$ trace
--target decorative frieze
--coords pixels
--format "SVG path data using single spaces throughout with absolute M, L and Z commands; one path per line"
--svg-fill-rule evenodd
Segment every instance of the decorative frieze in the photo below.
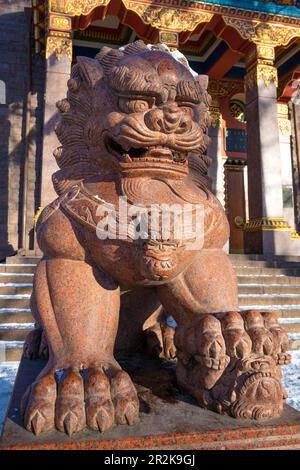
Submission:
M 258 44 L 256 48 L 256 54 L 258 59 L 269 60 L 273 62 L 275 59 L 275 49 L 273 46 L 265 45 Z
M 70 61 L 72 61 L 72 40 L 70 37 L 66 36 L 62 32 L 59 36 L 57 31 L 54 33 L 57 35 L 50 35 L 47 37 L 46 48 L 46 60 L 51 56 L 51 54 L 55 53 L 57 60 L 60 60 L 65 53 Z
M 141 18 L 144 23 L 148 24 L 157 29 L 177 31 L 177 32 L 192 31 L 201 23 L 210 21 L 213 15 L 212 13 L 197 11 L 186 9 L 170 8 L 158 5 L 146 3 L 142 3 L 130 0 L 122 0 L 127 10 L 134 11 Z
M 107 6 L 111 0 L 49 0 L 49 11 L 53 12 L 62 13 L 70 16 L 74 16 L 87 15 L 92 12 L 96 8 L 102 6 Z
M 66 16 L 50 15 L 49 22 L 49 29 L 71 31 L 72 27 L 71 20 L 72 19 Z
M 256 63 L 247 73 L 245 79 L 245 90 L 250 89 L 256 86 L 259 86 L 262 81 L 266 87 L 269 87 L 270 83 L 273 82 L 277 89 L 278 85 L 278 75 L 277 70 L 275 67 L 268 64 L 260 63 Z
M 159 31 L 159 43 L 168 45 L 169 47 L 178 48 L 179 44 L 179 36 L 178 32 L 164 31 Z
M 243 92 L 243 85 L 241 81 L 218 80 L 210 78 L 208 87 L 208 91 L 210 95 L 214 98 L 218 98 L 229 97 L 233 96 L 235 94 Z
M 289 118 L 288 104 L 286 104 L 281 103 L 277 105 L 278 120 L 278 124 L 279 130 L 282 135 L 286 135 L 290 136 L 291 134 L 291 122 Z
M 236 29 L 243 38 L 252 42 L 266 46 L 267 45 L 274 46 L 286 46 L 290 41 L 292 39 L 296 37 L 300 37 L 300 28 L 296 27 L 269 23 L 252 20 L 247 20 L 229 16 L 223 16 L 223 19 L 226 24 Z
M 300 20 L 296 17 L 254 10 L 239 7 L 223 5 L 222 4 L 218 5 L 212 3 L 208 3 L 204 1 L 190 2 L 186 0 L 157 0 L 156 5 L 161 7 L 165 7 L 168 9 L 185 9 L 188 7 L 190 11 L 207 13 L 225 15 L 233 15 L 238 18 L 247 20 L 251 19 L 265 23 L 272 21 L 283 24 L 287 23 L 289 26 L 294 25 L 300 25 Z M 48 0 L 49 11 L 66 14 L 72 16 L 88 15 L 96 8 L 100 6 L 106 7 L 110 2 L 112 0 Z M 142 3 L 149 5 L 153 5 L 154 1 L 148 0 L 144 1 L 137 0 L 131 3 L 139 4 Z M 282 0 L 282 2 L 291 1 L 293 0 Z
M 71 17 L 61 14 L 54 13 L 50 11 L 48 14 L 47 28 L 46 39 L 46 51 L 45 55 L 47 60 L 51 55 L 51 54 L 55 53 L 57 60 L 60 60 L 65 53 L 71 62 L 72 60 L 72 21 Z M 68 1 L 63 2 L 59 2 L 66 5 Z M 50 8 L 53 6 L 50 1 Z M 59 6 L 57 4 L 57 9 Z
M 220 110 L 220 106 L 218 100 L 214 99 L 213 99 L 211 104 L 209 108 L 209 115 L 210 115 L 212 119 L 211 126 L 214 128 L 218 127 L 217 126 L 221 127 L 222 125 L 222 115 Z

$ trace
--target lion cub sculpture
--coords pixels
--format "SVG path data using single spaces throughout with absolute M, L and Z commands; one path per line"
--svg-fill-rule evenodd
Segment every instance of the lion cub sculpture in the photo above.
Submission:
M 222 207 L 210 190 L 207 170 L 210 160 L 205 154 L 209 139 L 206 134 L 210 119 L 208 112 L 210 98 L 207 92 L 208 77 L 193 74 L 184 60 L 177 60 L 163 47 L 150 47 L 139 41 L 117 50 L 103 47 L 94 59 L 78 57 L 69 80 L 67 98 L 56 103 L 62 117 L 55 131 L 61 144 L 53 153 L 60 169 L 52 177 L 58 198 L 42 211 L 37 224 L 37 240 L 44 255 L 36 269 L 31 305 L 38 327 L 33 335 L 43 333 L 49 353 L 47 365 L 26 392 L 22 401 L 25 428 L 37 434 L 55 428 L 70 435 L 87 427 L 103 432 L 115 424 L 135 424 L 139 418 L 139 402 L 134 383 L 114 358 L 120 308 L 126 320 L 125 337 L 131 338 L 135 316 L 140 319 L 139 327 L 162 307 L 176 320 L 175 341 L 169 334 L 169 343 L 177 352 L 177 383 L 195 398 L 202 407 L 237 418 L 262 419 L 280 416 L 286 395 L 282 387 L 280 366 L 289 362 L 287 337 L 273 313 L 255 311 L 239 312 L 236 277 L 229 259 L 222 249 L 229 236 L 228 223 Z M 188 213 L 188 230 L 175 231 L 175 212 L 169 213 L 173 228 L 167 237 L 160 229 L 164 221 L 154 222 L 158 206 Z M 126 305 L 120 301 L 122 291 L 131 295 Z M 153 222 L 151 231 L 142 226 L 141 219 Z M 125 218 L 120 208 L 120 199 L 129 209 Z M 139 218 L 132 209 L 142 207 L 144 216 Z M 155 324 L 149 329 L 155 333 Z

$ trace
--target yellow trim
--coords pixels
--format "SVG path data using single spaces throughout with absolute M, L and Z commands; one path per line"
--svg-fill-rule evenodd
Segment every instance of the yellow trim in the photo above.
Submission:
M 292 230 L 289 224 L 282 218 L 278 218 L 264 217 L 262 218 L 257 218 L 249 220 L 245 225 L 244 223 L 244 231 L 250 232 L 261 231 L 290 231 Z
M 43 207 L 39 207 L 34 217 L 34 227 L 36 227 L 38 220 L 40 215 L 43 210 Z
M 294 230 L 291 230 L 291 237 L 293 240 L 297 240 L 300 239 L 300 234 L 298 234 L 296 230 L 292 229 Z

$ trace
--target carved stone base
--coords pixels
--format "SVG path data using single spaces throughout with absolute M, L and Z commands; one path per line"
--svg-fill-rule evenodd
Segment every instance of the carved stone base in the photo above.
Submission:
M 133 426 L 115 426 L 103 434 L 87 429 L 71 437 L 57 431 L 46 432 L 36 436 L 24 429 L 20 415 L 20 400 L 28 384 L 32 383 L 45 363 L 41 360 L 30 361 L 22 359 L 2 437 L 0 441 L 0 449 L 95 449 L 99 450 L 168 449 L 216 450 L 221 449 L 288 449 L 300 447 L 300 413 L 286 405 L 280 418 L 264 421 L 239 420 L 202 409 L 187 395 L 182 394 L 176 385 L 175 362 L 132 357 L 121 362 L 123 367 L 129 372 L 137 388 L 140 402 L 140 422 Z

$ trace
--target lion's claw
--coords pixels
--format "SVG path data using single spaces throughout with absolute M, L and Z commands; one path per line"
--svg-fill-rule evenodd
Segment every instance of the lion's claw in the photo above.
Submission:
M 86 425 L 96 431 L 103 432 L 112 427 L 114 423 L 134 425 L 139 419 L 139 402 L 135 388 L 128 374 L 114 366 L 108 367 L 100 364 L 99 367 L 94 367 L 85 371 L 82 375 L 77 371 L 69 369 L 63 371 L 62 377 L 57 385 L 54 377 L 56 373 L 49 373 L 40 379 L 27 390 L 23 398 L 23 409 L 25 428 L 37 435 L 54 427 L 70 436 L 82 430 Z

